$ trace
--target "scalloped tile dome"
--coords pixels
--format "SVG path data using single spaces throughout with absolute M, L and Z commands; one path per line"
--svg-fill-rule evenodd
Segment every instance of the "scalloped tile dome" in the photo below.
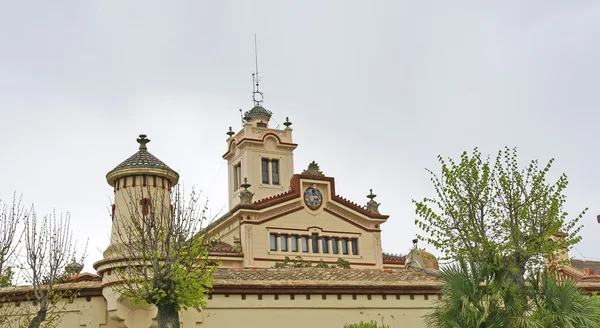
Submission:
M 140 150 L 118 165 L 112 171 L 123 168 L 145 167 L 154 168 L 161 168 L 169 170 L 175 172 L 175 171 L 148 151 L 144 150 Z

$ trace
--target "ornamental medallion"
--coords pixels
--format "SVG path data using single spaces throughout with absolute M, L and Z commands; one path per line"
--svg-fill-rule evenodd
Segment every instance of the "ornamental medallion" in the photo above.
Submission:
M 316 186 L 317 185 L 313 185 L 305 190 L 304 195 L 304 200 L 306 204 L 310 209 L 315 210 L 319 208 L 322 204 L 323 198 L 323 196 L 321 192 Z

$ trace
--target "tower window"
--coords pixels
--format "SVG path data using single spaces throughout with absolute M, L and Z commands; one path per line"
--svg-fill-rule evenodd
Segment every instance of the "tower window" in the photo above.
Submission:
M 147 215 L 149 214 L 150 206 L 150 201 L 148 198 L 144 198 L 141 200 L 142 214 L 143 215 Z
M 279 160 L 275 159 L 261 158 L 261 162 L 262 182 L 263 184 L 267 184 L 280 185 L 280 171 Z
M 272 184 L 277 185 L 279 184 L 279 161 L 275 159 L 274 158 L 271 162 L 272 180 Z
M 262 166 L 261 165 L 262 171 L 262 183 L 265 184 L 269 184 L 269 160 L 265 158 L 262 158 L 261 162 Z
M 239 189 L 242 183 L 241 164 L 241 162 L 239 163 L 233 167 L 234 183 L 234 190 L 235 190 Z

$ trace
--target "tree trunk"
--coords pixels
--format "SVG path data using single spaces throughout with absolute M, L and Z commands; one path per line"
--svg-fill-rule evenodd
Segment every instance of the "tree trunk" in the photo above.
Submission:
M 179 328 L 180 326 L 178 312 L 172 304 L 163 304 L 157 305 L 158 311 L 158 328 Z
M 47 309 L 43 308 L 41 308 L 37 313 L 28 326 L 28 328 L 39 328 L 42 322 L 46 319 L 47 313 Z

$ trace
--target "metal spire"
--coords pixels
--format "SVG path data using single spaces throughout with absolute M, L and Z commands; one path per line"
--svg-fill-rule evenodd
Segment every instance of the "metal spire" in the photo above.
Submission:
M 254 42 L 255 48 L 255 71 L 252 75 L 253 79 L 253 95 L 252 97 L 254 102 L 254 106 L 261 106 L 263 101 L 263 96 L 262 92 L 259 91 L 259 83 L 261 79 L 259 74 L 258 65 L 257 39 L 256 33 Z

